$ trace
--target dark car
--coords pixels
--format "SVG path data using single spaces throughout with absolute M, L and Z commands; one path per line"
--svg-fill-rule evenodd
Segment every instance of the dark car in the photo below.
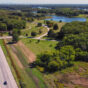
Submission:
M 7 81 L 6 81 L 2 84 L 7 85 Z

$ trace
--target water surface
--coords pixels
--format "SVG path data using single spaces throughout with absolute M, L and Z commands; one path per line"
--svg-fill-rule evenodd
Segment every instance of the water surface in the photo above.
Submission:
M 86 18 L 74 17 L 68 18 L 70 17 L 61 16 L 57 16 L 53 15 L 55 16 L 50 16 L 53 18 L 45 19 L 46 20 L 58 21 L 67 22 L 71 22 L 76 21 L 85 22 L 86 20 Z

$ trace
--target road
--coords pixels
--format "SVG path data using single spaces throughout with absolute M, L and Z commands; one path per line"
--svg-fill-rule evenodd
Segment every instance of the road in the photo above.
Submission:
M 6 60 L 6 58 L 2 50 L 1 45 L 0 48 L 0 88 L 18 88 L 18 87 L 14 78 L 12 74 L 8 64 Z M 7 85 L 2 84 L 6 81 L 7 81 Z

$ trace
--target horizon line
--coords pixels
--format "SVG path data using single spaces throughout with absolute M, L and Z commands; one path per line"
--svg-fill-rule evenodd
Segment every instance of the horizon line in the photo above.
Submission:
M 22 3 L 24 4 L 20 3 L 0 3 L 0 5 L 88 5 L 88 4 L 77 4 L 67 3 L 61 4 L 63 3 L 56 4 L 58 3 L 54 4 L 51 3 L 49 4 L 44 3 L 46 4 L 39 3 L 41 4 L 32 3 L 34 4 L 30 3 L 28 4 Z

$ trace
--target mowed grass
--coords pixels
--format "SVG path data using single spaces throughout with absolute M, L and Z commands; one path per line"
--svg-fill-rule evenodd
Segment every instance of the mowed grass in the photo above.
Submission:
M 22 78 L 22 80 L 26 86 L 26 88 L 38 88 L 39 85 L 39 88 L 46 88 L 46 86 L 43 79 L 43 75 L 35 68 L 32 69 L 28 67 L 29 62 L 27 62 L 27 59 L 23 53 L 20 49 L 20 47 L 16 46 L 14 46 L 16 50 L 16 54 L 18 57 L 20 61 L 24 67 L 24 69 L 20 69 L 17 63 L 16 64 L 18 70 Z M 36 80 L 33 78 L 37 78 L 38 80 L 38 84 L 35 83 Z M 16 61 L 15 60 L 15 62 L 16 62 Z
M 37 28 L 37 23 L 42 22 L 40 23 L 44 23 L 41 21 L 35 21 L 31 23 L 27 23 L 26 26 L 26 28 L 22 30 L 21 31 L 21 35 L 25 36 L 27 33 L 29 37 L 33 37 L 31 35 L 32 32 L 36 32 L 37 33 L 36 37 L 39 36 L 40 36 L 45 33 L 47 32 L 47 28 L 43 27 L 44 26 L 38 27 Z M 39 33 L 40 30 L 42 33 Z
M 55 33 L 60 32 L 61 28 L 66 24 L 65 22 L 54 22 L 54 25 L 56 23 L 56 25 L 57 23 L 59 28 L 56 30 L 54 30 Z
M 37 41 L 39 40 L 31 39 L 22 39 L 22 41 L 29 49 L 30 50 L 36 54 L 37 55 L 43 53 L 47 52 L 45 51 L 50 51 L 51 52 L 55 51 L 55 47 L 58 42 L 56 41 L 50 41 L 44 40 L 40 40 L 40 42 Z M 39 85 L 40 83 L 41 88 L 48 88 L 45 86 L 48 86 L 50 88 L 48 85 L 44 85 L 44 84 L 48 84 L 45 79 L 45 78 L 44 74 L 40 73 L 38 69 L 34 68 L 32 70 L 32 74 L 36 76 L 39 80 Z M 30 71 L 29 68 L 28 71 Z
M 26 88 L 36 88 L 35 84 L 34 83 L 31 78 L 30 76 L 29 78 L 29 76 L 25 70 L 25 66 L 23 69 L 19 67 L 18 63 L 17 62 L 13 56 L 12 57 L 12 58 L 14 61 L 16 68 L 18 71 L 21 77 L 21 80 L 24 84 Z M 26 58 L 21 52 L 22 51 L 17 51 L 19 52 L 17 55 L 19 58 L 21 55 L 22 59 L 20 58 L 18 59 L 22 61 L 20 62 L 24 65 L 22 66 L 26 65 L 27 66 L 25 59 L 26 61 L 25 57 Z M 9 44 L 9 49 L 10 53 L 13 52 Z M 19 57 L 18 55 L 19 54 Z M 23 63 L 23 61 L 24 61 L 24 62 Z
M 51 52 L 55 51 L 55 47 L 58 42 L 56 41 L 52 41 L 44 40 L 40 40 L 40 42 L 37 41 L 39 40 L 31 39 L 22 39 L 22 41 L 31 51 L 37 55 L 41 53 L 43 53 L 47 51 L 51 51 Z

